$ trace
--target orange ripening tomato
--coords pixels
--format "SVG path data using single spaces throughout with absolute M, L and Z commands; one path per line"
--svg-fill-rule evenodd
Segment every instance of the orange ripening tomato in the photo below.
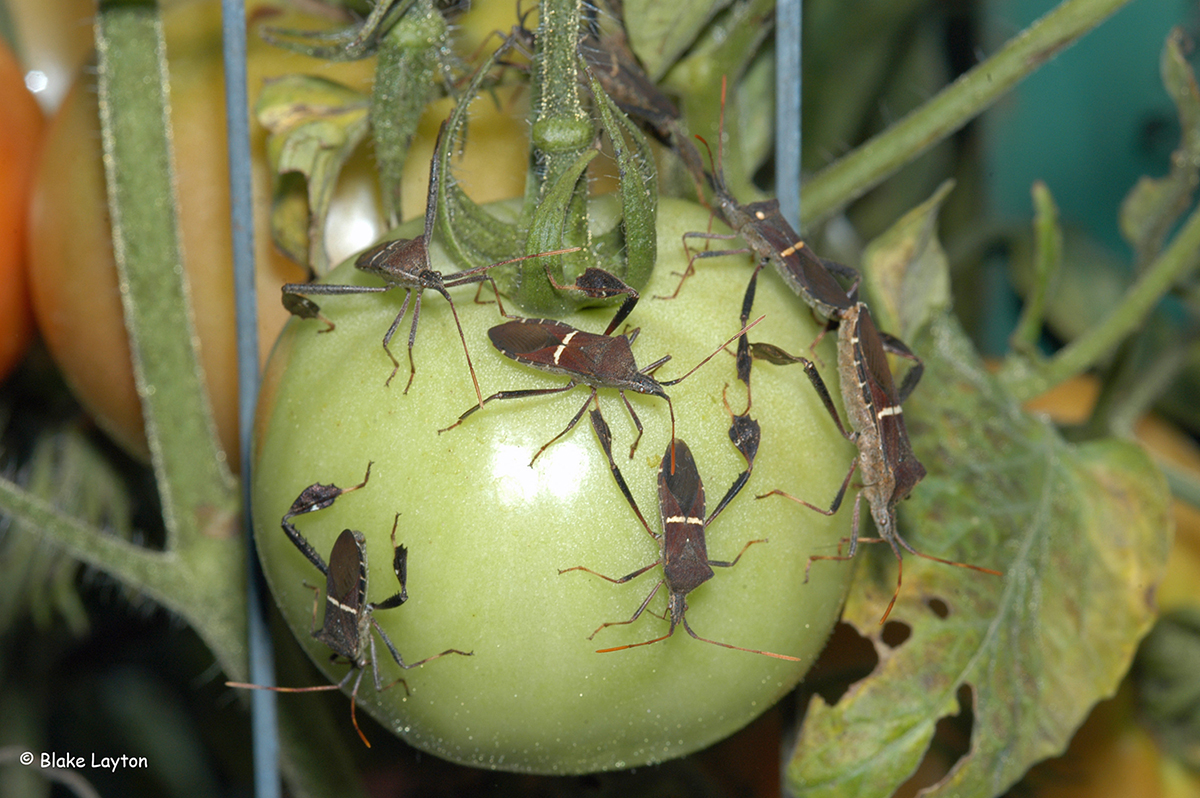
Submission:
M 148 456 L 140 403 L 136 393 L 109 226 L 94 79 L 83 72 L 50 125 L 30 205 L 30 260 L 32 293 L 37 322 L 51 354 L 81 404 L 126 451 L 145 460 Z M 237 436 L 236 349 L 223 78 L 219 3 L 208 1 L 173 5 L 163 13 L 170 74 L 171 119 L 181 240 L 204 370 L 221 443 L 236 470 Z M 260 348 L 264 356 L 288 316 L 279 299 L 280 284 L 305 279 L 305 272 L 273 248 L 266 223 L 270 193 L 263 131 L 255 125 L 253 147 L 256 204 L 256 251 Z M 294 72 L 316 72 L 360 90 L 369 88 L 371 63 L 331 65 L 271 47 L 252 33 L 249 41 L 248 68 L 252 98 L 266 77 Z M 273 17 L 289 27 L 304 27 L 304 21 L 287 14 Z M 268 13 L 260 2 L 249 13 Z
M 53 358 L 81 404 L 125 451 L 148 460 L 141 408 L 135 388 L 109 228 L 94 79 L 83 72 L 51 124 L 35 184 L 30 217 L 32 290 L 38 324 Z M 181 240 L 204 369 L 220 442 L 237 470 L 237 400 L 236 349 L 219 2 L 195 0 L 167 6 L 163 18 L 170 75 L 171 117 Z M 268 45 L 257 33 L 259 23 L 287 29 L 308 29 L 321 24 L 268 0 L 247 4 L 251 26 L 247 52 L 250 99 L 254 103 L 265 79 L 295 73 L 318 75 L 369 94 L 375 60 L 329 63 Z M 259 339 L 261 354 L 266 355 L 288 316 L 280 303 L 280 285 L 305 280 L 305 272 L 273 247 L 268 226 L 270 190 L 265 131 L 252 121 Z M 371 155 L 365 146 L 349 160 L 331 204 L 326 239 L 334 261 L 371 244 L 382 234 Z M 439 103 L 423 117 L 405 173 L 404 208 L 409 215 L 423 213 L 429 158 L 440 119 L 450 111 L 447 104 Z M 511 109 L 480 103 L 483 118 L 472 130 L 472 141 L 493 141 L 492 153 L 524 151 L 526 128 Z M 524 183 L 524 159 L 507 157 L 502 179 L 471 180 L 473 167 L 478 172 L 481 159 L 459 165 L 472 196 L 481 201 L 521 193 Z M 464 16 L 462 34 L 480 25 Z
M 0 108 L 4 109 L 4 124 L 0 126 L 0 380 L 8 374 L 23 354 L 32 337 L 33 325 L 26 268 L 26 212 L 34 162 L 43 124 L 42 114 L 33 96 L 26 88 L 21 68 L 6 44 L 0 39 Z

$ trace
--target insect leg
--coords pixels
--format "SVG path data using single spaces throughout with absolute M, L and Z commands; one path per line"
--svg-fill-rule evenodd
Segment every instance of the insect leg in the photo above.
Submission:
M 613 457 L 611 447 L 611 432 L 599 409 L 597 400 L 593 397 L 595 407 L 590 414 L 592 423 L 609 463 L 610 469 L 619 488 L 647 532 L 656 540 L 660 537 L 653 531 L 641 512 Z
M 596 629 L 587 639 L 592 640 L 601 631 L 607 627 L 619 625 L 627 625 L 636 621 L 645 610 L 650 602 L 657 593 L 660 588 L 665 584 L 665 581 L 660 580 L 651 591 L 646 598 L 632 616 L 627 621 L 613 622 L 606 622 Z M 670 637 L 670 633 L 654 640 L 636 644 L 598 651 L 597 653 L 605 653 L 635 646 L 646 645 Z
M 406 589 L 407 549 L 402 545 L 396 546 L 395 535 L 400 514 L 396 513 L 391 534 L 391 541 L 393 549 L 393 569 L 401 589 L 397 593 L 381 602 L 371 604 L 372 609 L 391 609 L 402 605 L 408 598 Z
M 460 425 L 471 415 L 493 400 L 503 400 L 560 393 L 568 391 L 577 386 L 578 382 L 572 381 L 561 387 L 557 388 L 512 390 L 497 392 L 484 399 L 483 402 L 468 409 L 450 426 L 438 430 L 439 435 Z
M 856 455 L 830 507 L 826 508 L 819 507 L 779 489 L 773 490 L 767 493 L 756 496 L 757 500 L 774 495 L 778 495 L 803 505 L 826 516 L 834 516 L 840 507 L 852 476 L 859 465 L 859 457 Z M 858 499 L 861 495 L 856 498 L 855 511 L 856 517 L 858 512 Z
M 708 565 L 716 567 L 732 567 L 737 564 L 741 557 L 750 546 L 757 543 L 763 543 L 768 542 L 767 539 L 755 539 L 747 542 L 736 557 L 731 561 L 720 561 L 708 560 Z
M 399 368 L 399 362 L 392 353 L 389 347 L 390 342 L 393 337 L 406 313 L 414 289 L 406 289 L 406 295 L 399 312 L 383 338 L 383 347 L 385 352 L 394 364 L 394 368 L 385 382 L 385 386 L 389 385 Z M 411 337 L 410 340 L 409 356 L 410 360 L 410 386 L 414 369 L 411 358 Z M 420 289 L 418 293 L 418 306 L 420 301 Z M 415 337 L 415 326 L 412 335 Z
M 588 406 L 597 396 L 597 389 L 593 386 L 590 396 L 583 404 L 579 410 L 564 429 L 545 444 L 537 451 L 531 460 L 529 465 L 532 467 L 534 463 L 547 448 L 569 432 L 577 425 Z

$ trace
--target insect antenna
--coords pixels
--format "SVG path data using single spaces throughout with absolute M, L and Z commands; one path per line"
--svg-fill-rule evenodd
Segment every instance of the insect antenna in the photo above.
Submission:
M 682 624 L 685 630 L 692 637 L 697 640 L 726 648 L 750 653 L 754 653 L 782 660 L 797 662 L 801 661 L 799 658 L 768 651 L 741 647 L 727 643 L 706 638 L 700 636 L 693 631 L 687 621 L 685 616 L 682 620 Z
M 363 743 L 370 749 L 371 745 L 357 722 L 356 712 L 357 694 L 364 672 L 362 668 L 353 668 L 339 683 L 302 687 L 290 687 L 268 686 L 237 682 L 225 682 L 226 686 L 236 688 L 262 690 L 279 693 L 305 693 L 330 691 L 342 689 L 352 675 L 357 674 L 351 694 L 351 718 L 353 726 Z M 405 682 L 401 677 L 398 682 Z M 407 692 L 407 684 L 403 683 Z M 389 687 L 397 683 L 393 682 Z

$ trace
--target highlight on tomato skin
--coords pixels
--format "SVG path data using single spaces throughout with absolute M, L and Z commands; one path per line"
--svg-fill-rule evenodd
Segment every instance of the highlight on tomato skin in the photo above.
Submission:
M 34 328 L 27 273 L 26 212 L 36 154 L 42 139 L 43 117 L 35 98 L 25 85 L 22 69 L 6 43 L 0 38 L 0 108 L 4 108 L 4 124 L 0 126 L 0 214 L 0 380 L 4 379 L 20 360 L 32 340 Z

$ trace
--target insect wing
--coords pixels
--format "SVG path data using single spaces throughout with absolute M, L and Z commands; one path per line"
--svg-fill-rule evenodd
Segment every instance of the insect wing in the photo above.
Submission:
M 708 563 L 704 533 L 705 503 L 704 488 L 690 448 L 680 438 L 671 442 L 674 448 L 675 468 L 674 474 L 668 465 L 672 456 L 671 445 L 666 451 L 658 473 L 660 510 L 663 526 L 664 573 L 672 593 L 686 594 L 712 577 L 714 573 Z
M 362 253 L 355 261 L 355 266 L 360 270 L 380 277 L 390 284 L 403 287 L 419 287 L 421 283 L 419 277 L 421 272 L 428 269 L 429 261 L 426 245 L 422 238 L 394 240 L 380 244 Z
M 617 342 L 629 343 L 622 337 L 608 337 L 585 332 L 559 321 L 547 319 L 523 319 L 502 324 L 489 329 L 488 334 L 494 346 L 503 354 L 511 358 L 546 371 L 577 377 L 595 374 L 603 359 Z
M 780 213 L 778 199 L 744 205 L 744 209 L 755 221 L 752 234 L 761 240 L 783 266 L 783 276 L 793 290 L 827 316 L 839 316 L 854 304 L 845 290 L 830 273 L 820 258 L 816 256 Z
M 322 628 L 314 635 L 338 654 L 356 661 L 361 649 L 360 621 L 366 594 L 367 578 L 364 540 L 361 534 L 346 528 L 338 537 L 331 552 L 326 589 L 326 610 Z
M 554 349 L 562 343 L 562 339 L 576 329 L 563 323 L 548 319 L 519 319 L 494 326 L 488 330 L 489 339 L 501 353 L 513 359 L 525 361 L 539 361 L 546 357 L 545 352 L 553 353 Z
M 892 501 L 905 498 L 925 475 L 925 469 L 912 452 L 899 397 L 878 330 L 866 306 L 860 304 L 856 333 L 858 341 L 858 372 L 864 400 L 878 427 L 885 460 L 892 469 L 895 482 Z

